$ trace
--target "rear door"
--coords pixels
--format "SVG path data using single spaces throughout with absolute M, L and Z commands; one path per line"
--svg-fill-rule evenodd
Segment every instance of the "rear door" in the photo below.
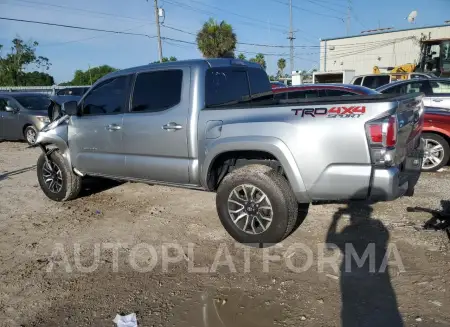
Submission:
M 128 107 L 129 97 L 130 76 L 117 76 L 104 81 L 93 88 L 80 103 L 83 112 L 82 116 L 72 116 L 70 120 L 69 131 L 69 148 L 74 166 L 82 172 L 103 175 L 121 177 L 123 173 L 125 162 L 125 157 L 123 153 L 122 135 L 123 131 L 123 116 L 125 111 Z
M 189 183 L 189 169 L 188 136 L 189 131 L 188 118 L 190 107 L 190 67 L 185 67 L 141 72 L 136 75 L 132 97 L 130 111 L 124 115 L 123 142 L 123 147 L 126 158 L 126 169 L 127 177 L 139 179 L 177 183 Z
M 443 108 L 450 109 L 450 81 L 444 81 L 432 80 L 434 81 L 430 81 L 432 92 L 432 93 L 429 98 L 430 104 L 430 106 Z

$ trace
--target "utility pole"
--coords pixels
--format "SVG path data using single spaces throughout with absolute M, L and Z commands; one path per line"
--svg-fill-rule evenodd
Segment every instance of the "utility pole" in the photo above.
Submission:
M 154 0 L 155 8 L 155 17 L 157 30 L 158 46 L 159 54 L 159 58 L 160 64 L 162 61 L 162 47 L 160 30 L 159 13 L 158 3 L 157 0 Z
M 289 35 L 288 39 L 290 40 L 290 74 L 288 75 L 292 74 L 292 71 L 294 71 L 294 38 L 295 40 L 293 29 L 292 7 L 292 0 L 290 0 L 289 6 L 290 8 L 290 26 Z
M 350 26 L 351 14 L 351 10 L 352 2 L 353 1 L 349 0 L 348 1 L 347 15 L 346 24 L 347 36 L 349 36 L 350 32 Z

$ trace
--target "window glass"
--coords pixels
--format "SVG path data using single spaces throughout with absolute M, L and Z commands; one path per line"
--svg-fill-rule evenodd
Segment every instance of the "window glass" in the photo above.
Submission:
M 431 86 L 434 94 L 440 94 L 445 93 L 450 94 L 450 82 L 444 81 L 430 81 Z
M 381 93 L 388 94 L 406 94 L 406 85 L 402 84 L 404 85 L 401 85 L 395 86 L 385 90 L 381 91 Z
M 206 107 L 211 107 L 223 105 L 231 105 L 250 100 L 250 93 L 247 75 L 247 71 L 228 68 L 218 68 L 214 69 L 208 69 L 206 73 L 205 86 L 205 93 Z
M 318 92 L 317 90 L 306 90 L 304 91 L 298 91 L 288 92 L 288 96 L 287 94 L 288 99 L 302 99 L 317 98 L 319 97 Z
M 338 90 L 326 90 L 327 96 L 348 96 L 355 95 L 355 94 L 348 91 Z
M 6 99 L 4 99 L 0 98 L 0 111 L 4 111 L 6 110 L 5 108 L 7 105 Z
M 83 102 L 83 115 L 89 115 L 116 114 L 124 111 L 127 95 L 127 86 L 128 76 L 120 76 L 105 81 L 95 87 L 85 98 Z
M 249 68 L 248 70 L 248 74 L 250 83 L 250 87 L 252 96 L 256 96 L 270 92 L 271 92 L 271 85 L 268 77 L 266 72 L 262 69 L 253 68 Z
M 181 102 L 182 82 L 183 74 L 182 70 L 165 70 L 138 74 L 136 80 L 133 93 L 132 108 L 132 112 L 147 111 L 154 112 L 166 110 L 176 105 Z
M 367 76 L 365 77 L 363 82 L 363 86 L 375 89 L 390 82 L 390 77 L 386 75 L 382 75 L 380 76 Z
M 51 102 L 49 97 L 45 95 L 15 95 L 14 97 L 16 101 L 20 103 L 21 106 L 28 110 L 47 110 L 47 109 Z
M 362 79 L 364 78 L 360 77 L 356 79 L 353 83 L 355 85 L 361 85 Z

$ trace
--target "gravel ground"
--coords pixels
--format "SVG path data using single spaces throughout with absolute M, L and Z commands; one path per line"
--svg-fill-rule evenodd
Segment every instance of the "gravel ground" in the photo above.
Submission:
M 102 180 L 86 180 L 81 197 L 71 202 L 57 203 L 48 200 L 41 191 L 36 178 L 35 165 L 39 150 L 29 148 L 23 143 L 1 142 L 0 150 L 0 325 L 5 326 L 113 326 L 114 315 L 135 312 L 140 326 L 219 326 L 246 327 L 259 326 L 450 326 L 450 299 L 448 295 L 450 275 L 449 240 L 443 231 L 423 231 L 422 224 L 433 216 L 421 209 L 441 210 L 441 201 L 450 200 L 450 175 L 448 171 L 422 175 L 414 196 L 372 206 L 350 205 L 339 220 L 336 214 L 343 205 L 332 204 L 312 206 L 303 225 L 280 245 L 264 249 L 239 246 L 227 235 L 220 223 L 215 210 L 214 194 L 204 192 L 134 183 L 119 183 Z M 347 242 L 361 258 L 370 244 L 375 245 L 364 264 L 357 268 L 350 252 L 344 250 Z M 328 241 L 341 249 L 324 249 L 323 244 Z M 386 266 L 385 255 L 389 255 L 389 267 L 383 270 Z M 334 231 L 333 216 L 338 222 Z M 345 269 L 348 260 L 351 270 Z

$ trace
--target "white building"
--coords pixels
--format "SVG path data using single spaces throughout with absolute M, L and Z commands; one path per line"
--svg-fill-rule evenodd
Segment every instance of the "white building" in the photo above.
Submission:
M 355 70 L 356 75 L 372 73 L 374 66 L 383 67 L 393 67 L 399 65 L 410 63 L 415 63 L 419 60 L 420 48 L 419 42 L 420 38 L 435 39 L 450 38 L 450 25 L 437 26 L 391 31 L 322 40 L 320 46 L 320 71 L 330 71 Z

